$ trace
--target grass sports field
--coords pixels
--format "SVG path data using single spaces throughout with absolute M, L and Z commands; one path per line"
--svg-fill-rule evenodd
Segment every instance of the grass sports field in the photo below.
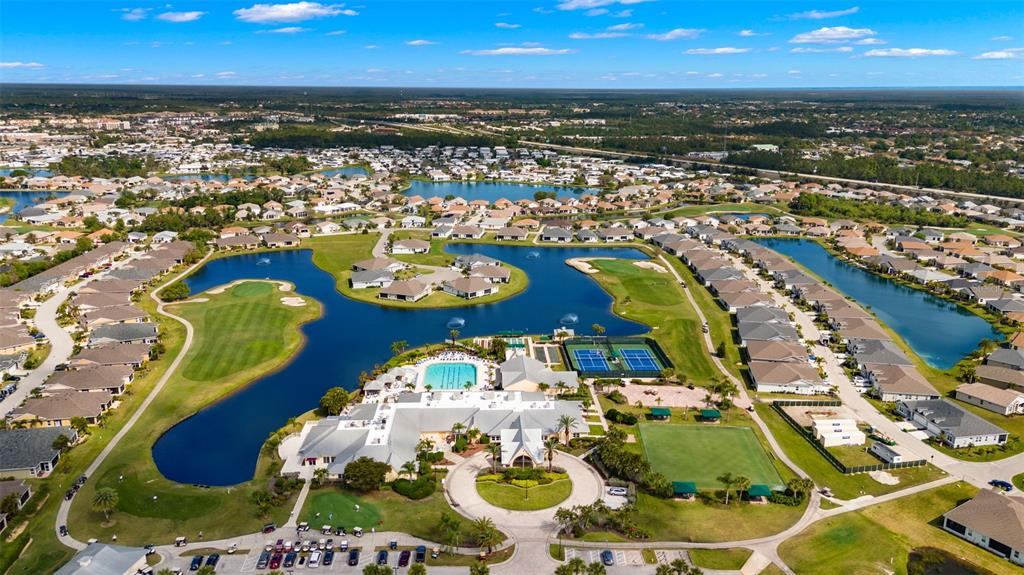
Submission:
M 726 473 L 745 476 L 755 484 L 764 484 L 774 487 L 784 487 L 784 482 L 752 431 L 745 427 L 656 424 L 640 424 L 639 431 L 645 454 L 654 471 L 662 473 L 671 481 L 694 481 L 699 489 L 716 488 L 721 486 L 716 478 Z

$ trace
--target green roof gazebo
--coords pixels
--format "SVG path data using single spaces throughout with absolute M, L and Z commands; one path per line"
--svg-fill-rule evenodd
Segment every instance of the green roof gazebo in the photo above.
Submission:
M 674 497 L 679 497 L 689 499 L 693 497 L 697 492 L 697 488 L 695 482 L 689 482 L 673 481 L 672 484 Z
M 753 484 L 747 489 L 746 494 L 748 499 L 755 498 L 767 498 L 771 496 L 772 492 L 771 488 L 767 485 L 761 484 Z
M 659 407 L 651 407 L 649 413 L 651 418 L 657 420 L 666 420 L 670 419 L 671 415 L 671 411 L 669 408 Z
M 700 412 L 700 416 L 702 420 L 707 421 L 717 421 L 721 419 L 721 412 L 716 409 L 702 409 Z

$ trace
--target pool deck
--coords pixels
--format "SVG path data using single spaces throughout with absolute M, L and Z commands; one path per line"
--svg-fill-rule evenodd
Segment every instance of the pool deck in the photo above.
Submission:
M 416 371 L 415 391 L 426 391 L 426 380 L 428 368 L 435 365 L 454 364 L 469 364 L 475 368 L 476 380 L 471 390 L 482 390 L 493 388 L 491 381 L 495 381 L 497 367 L 494 363 L 466 353 L 458 352 L 443 352 L 443 353 L 423 359 L 410 366 Z M 433 391 L 464 391 L 463 387 L 456 388 L 432 388 Z

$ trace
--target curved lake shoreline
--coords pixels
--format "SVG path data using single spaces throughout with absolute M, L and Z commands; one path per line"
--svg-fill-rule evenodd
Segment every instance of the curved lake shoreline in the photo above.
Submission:
M 360 371 L 367 371 L 391 358 L 390 343 L 403 338 L 413 347 L 444 339 L 448 332 L 447 322 L 456 316 L 465 320 L 462 336 L 483 336 L 510 329 L 543 334 L 554 330 L 563 316 L 572 313 L 579 317 L 576 329 L 600 322 L 610 335 L 633 335 L 647 332 L 647 327 L 612 314 L 612 298 L 593 280 L 562 263 L 571 257 L 611 257 L 644 260 L 649 256 L 633 248 L 570 248 L 453 244 L 446 249 L 453 254 L 479 253 L 505 261 L 526 271 L 531 283 L 522 293 L 494 304 L 452 309 L 396 309 L 370 305 L 347 298 L 335 289 L 335 278 L 313 264 L 311 250 L 295 250 L 233 256 L 209 262 L 186 279 L 194 294 L 239 279 L 271 279 L 287 281 L 296 286 L 296 292 L 319 301 L 324 309 L 322 317 L 301 327 L 306 343 L 290 362 L 210 405 L 166 431 L 151 449 L 159 471 L 169 479 L 187 484 L 231 485 L 251 480 L 262 442 L 289 418 L 316 405 L 326 388 L 337 386 L 355 389 Z M 271 263 L 259 265 L 261 259 Z
M 929 365 L 939 370 L 948 370 L 976 349 L 982 339 L 1002 339 L 1002 334 L 986 321 L 969 310 L 920 290 L 905 286 L 857 267 L 834 256 L 815 241 L 795 238 L 761 238 L 754 241 L 796 261 L 874 314 L 905 341 L 909 347 Z

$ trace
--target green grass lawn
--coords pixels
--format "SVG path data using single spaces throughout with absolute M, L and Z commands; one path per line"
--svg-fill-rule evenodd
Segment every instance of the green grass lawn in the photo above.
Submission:
M 727 570 L 739 570 L 746 562 L 752 554 L 751 550 L 743 548 L 731 548 L 729 549 L 694 549 L 688 550 L 688 554 L 693 563 L 699 567 L 708 569 Z
M 755 505 L 737 501 L 734 497 L 729 506 L 699 501 L 686 502 L 673 499 L 659 499 L 639 492 L 637 502 L 636 524 L 652 532 L 652 541 L 719 542 L 762 537 L 778 533 L 796 523 L 806 508 L 806 504 L 795 507 L 779 505 Z M 595 534 L 592 540 L 604 540 Z
M 785 452 L 798 466 L 809 474 L 819 486 L 830 488 L 835 496 L 841 499 L 852 499 L 866 494 L 878 496 L 914 485 L 935 480 L 945 476 L 944 472 L 934 466 L 928 465 L 919 467 L 888 471 L 901 481 L 896 485 L 887 485 L 877 482 L 867 474 L 843 475 L 809 444 L 807 440 L 797 432 L 766 404 L 756 404 L 755 408 Z
M 540 485 L 527 489 L 511 485 L 494 482 L 478 482 L 476 486 L 479 494 L 485 501 L 502 508 L 519 511 L 531 511 L 553 507 L 568 498 L 572 490 L 572 482 L 568 480 L 559 480 L 546 485 Z
M 375 526 L 378 531 L 400 531 L 418 537 L 440 543 L 439 525 L 442 513 L 456 514 L 448 504 L 439 487 L 432 495 L 420 500 L 412 500 L 388 490 L 368 493 L 354 493 L 331 485 L 311 491 L 300 513 L 300 520 L 309 522 L 311 526 L 318 527 L 324 524 L 342 525 L 348 528 L 359 526 L 367 530 Z M 470 542 L 472 534 L 470 521 L 461 517 L 463 541 Z M 355 504 L 360 505 L 360 510 L 355 512 Z M 333 519 L 327 520 L 332 513 Z
M 200 530 L 210 540 L 258 530 L 266 519 L 257 516 L 249 497 L 253 491 L 265 488 L 265 479 L 275 475 L 276 464 L 264 456 L 257 466 L 256 479 L 230 488 L 199 488 L 166 480 L 155 467 L 150 448 L 164 431 L 196 411 L 286 362 L 303 345 L 299 325 L 319 317 L 320 305 L 306 297 L 306 307 L 287 307 L 280 302 L 281 296 L 295 297 L 295 293 L 278 291 L 276 286 L 246 282 L 218 294 L 206 294 L 207 302 L 171 305 L 170 311 L 187 319 L 195 327 L 195 339 L 182 364 L 182 369 L 168 383 L 159 396 L 76 497 L 69 518 L 69 530 L 82 540 L 93 537 L 106 542 L 116 533 L 120 544 L 167 543 L 179 534 L 195 538 Z M 103 516 L 91 510 L 89 502 L 95 489 L 108 486 L 117 490 L 120 500 L 111 525 L 103 526 Z M 291 503 L 276 508 L 271 519 L 281 522 L 287 518 Z
M 938 524 L 941 514 L 973 496 L 977 489 L 963 483 L 954 483 L 854 512 L 844 514 L 815 523 L 797 536 L 784 542 L 779 548 L 780 556 L 796 573 L 812 575 L 875 573 L 883 572 L 905 574 L 908 555 L 913 548 L 934 547 L 995 573 L 1024 573 L 1024 569 L 1016 566 L 941 529 Z
M 675 366 L 676 373 L 696 383 L 708 383 L 719 374 L 701 343 L 701 322 L 672 275 L 638 267 L 630 260 L 609 260 L 595 260 L 589 263 L 600 272 L 593 275 L 600 285 L 614 297 L 613 311 L 619 316 L 646 324 L 652 328 L 650 336 L 657 340 Z
M 777 488 L 784 487 L 784 482 L 750 428 L 744 427 L 689 425 L 640 424 L 639 431 L 645 454 L 653 469 L 663 474 L 671 481 L 694 481 L 700 489 L 721 488 L 717 478 L 724 473 L 746 476 L 755 484 L 764 484 Z

